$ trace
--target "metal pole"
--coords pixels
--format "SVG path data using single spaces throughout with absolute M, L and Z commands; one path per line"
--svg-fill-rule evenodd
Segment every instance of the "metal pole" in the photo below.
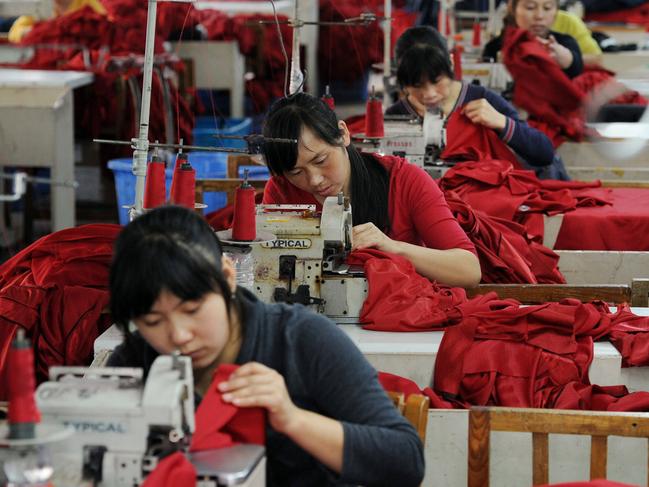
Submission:
M 157 0 L 148 0 L 148 7 L 145 51 L 143 71 L 142 104 L 141 102 L 139 135 L 135 143 L 136 148 L 133 155 L 133 172 L 136 176 L 135 197 L 134 207 L 131 213 L 131 219 L 142 213 L 145 185 L 146 167 L 149 144 L 148 138 L 149 133 L 150 102 L 152 86 L 152 76 L 154 60 L 155 33 L 157 10 Z
M 299 91 L 302 91 L 303 81 L 303 77 L 300 65 L 300 30 L 301 28 L 298 16 L 298 0 L 296 0 L 295 3 L 294 24 L 293 29 L 292 48 L 290 76 L 289 89 L 289 94 L 293 94 Z M 314 77 L 315 73 L 309 73 Z
M 384 15 L 385 19 L 383 22 L 384 46 L 383 67 L 383 79 L 384 83 L 383 94 L 383 104 L 386 109 L 390 105 L 389 88 L 389 81 L 391 74 L 391 6 L 391 0 L 385 0 L 384 5 Z
M 496 16 L 496 9 L 495 0 L 489 0 L 488 5 L 488 17 L 487 26 L 488 38 L 491 39 L 496 36 L 495 28 Z

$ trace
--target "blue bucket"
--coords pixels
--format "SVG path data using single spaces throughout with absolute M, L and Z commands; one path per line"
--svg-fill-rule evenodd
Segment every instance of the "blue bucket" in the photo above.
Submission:
M 135 197 L 135 186 L 136 178 L 132 171 L 132 158 L 122 158 L 108 161 L 108 168 L 112 170 L 114 175 L 117 200 L 119 223 L 123 225 L 128 224 L 128 209 L 122 206 L 133 205 Z M 189 163 L 196 169 L 196 178 L 226 178 L 228 153 L 202 152 L 188 152 Z M 227 198 L 225 193 L 210 192 L 204 194 L 204 202 L 207 206 L 203 213 L 207 213 L 216 210 L 226 205 Z M 173 175 L 173 170 L 169 168 L 165 170 L 166 180 L 166 196 L 169 197 L 169 192 Z
M 212 117 L 196 117 L 193 133 L 193 145 L 215 147 L 223 147 L 245 149 L 247 144 L 244 140 L 230 139 L 220 139 L 214 136 L 222 135 L 239 136 L 249 135 L 251 132 L 252 122 L 252 118 L 238 118 L 216 119 Z

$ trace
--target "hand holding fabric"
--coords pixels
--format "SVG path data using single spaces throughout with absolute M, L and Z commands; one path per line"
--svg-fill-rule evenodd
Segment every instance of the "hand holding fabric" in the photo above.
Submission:
M 463 106 L 461 113 L 464 115 L 473 123 L 485 126 L 492 129 L 503 130 L 506 125 L 506 116 L 497 111 L 485 98 L 473 100 Z
M 291 423 L 296 417 L 299 409 L 294 404 L 289 396 L 283 376 L 273 369 L 256 362 L 250 362 L 240 367 L 232 374 L 227 382 L 220 383 L 218 387 L 223 394 L 222 398 L 224 402 L 231 403 L 238 407 L 244 408 L 253 407 L 262 407 L 268 411 L 268 419 L 272 427 L 278 432 L 285 433 L 290 430 Z
M 352 232 L 353 250 L 357 250 L 369 248 L 374 248 L 385 252 L 394 253 L 398 253 L 398 249 L 399 243 L 391 239 L 372 223 L 366 223 L 364 224 L 353 226 Z
M 554 37 L 555 36 L 550 35 L 548 39 L 538 38 L 539 42 L 545 46 L 548 51 L 550 55 L 559 65 L 562 69 L 566 69 L 570 67 L 573 61 L 573 56 L 569 49 L 558 43 Z

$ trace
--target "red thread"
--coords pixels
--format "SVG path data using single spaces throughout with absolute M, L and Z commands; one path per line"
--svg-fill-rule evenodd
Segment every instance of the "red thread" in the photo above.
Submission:
M 170 199 L 172 194 L 175 194 L 176 190 L 175 185 L 176 187 L 177 176 L 183 164 L 188 164 L 188 157 L 186 153 L 177 153 L 177 157 L 175 163 L 170 191 Z
M 328 105 L 331 110 L 335 110 L 335 102 L 334 97 L 330 94 L 324 94 L 321 99 L 324 102 Z
M 238 241 L 253 241 L 256 237 L 255 198 L 255 190 L 245 179 L 241 186 L 236 189 L 234 204 L 234 212 L 232 232 L 232 239 Z
M 195 204 L 195 187 L 196 173 L 189 163 L 183 163 L 178 171 L 174 180 L 175 184 L 172 184 L 172 192 L 170 198 L 170 202 L 173 204 L 181 205 L 194 210 Z
M 34 363 L 33 351 L 28 340 L 22 336 L 22 332 L 16 335 L 9 352 L 8 362 L 9 392 L 8 420 L 10 424 L 26 423 L 30 423 L 34 424 L 40 422 L 40 414 L 36 405 L 34 394 L 35 386 Z
M 477 47 L 481 46 L 481 25 L 479 21 L 475 21 L 473 25 L 473 29 L 472 46 Z
M 366 109 L 366 115 L 365 119 L 366 121 L 365 136 L 375 138 L 384 136 L 384 125 L 382 105 L 381 101 L 377 98 L 371 95 L 367 102 Z
M 456 80 L 461 81 L 462 79 L 462 62 L 461 58 L 462 54 L 462 46 L 456 45 L 452 51 L 453 62 L 454 68 L 454 76 Z
M 144 208 L 150 209 L 164 204 L 166 197 L 165 174 L 165 163 L 159 158 L 154 156 L 147 166 L 147 170 L 144 199 Z

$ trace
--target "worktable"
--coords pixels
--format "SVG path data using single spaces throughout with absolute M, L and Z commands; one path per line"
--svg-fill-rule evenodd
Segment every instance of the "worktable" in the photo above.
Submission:
M 94 74 L 85 72 L 8 69 L 0 69 L 0 159 L 0 166 L 39 167 L 50 167 L 52 181 L 70 183 L 74 181 L 74 122 L 73 89 L 92 83 Z M 71 186 L 53 185 L 51 189 L 52 230 L 57 231 L 75 225 L 75 189 Z

